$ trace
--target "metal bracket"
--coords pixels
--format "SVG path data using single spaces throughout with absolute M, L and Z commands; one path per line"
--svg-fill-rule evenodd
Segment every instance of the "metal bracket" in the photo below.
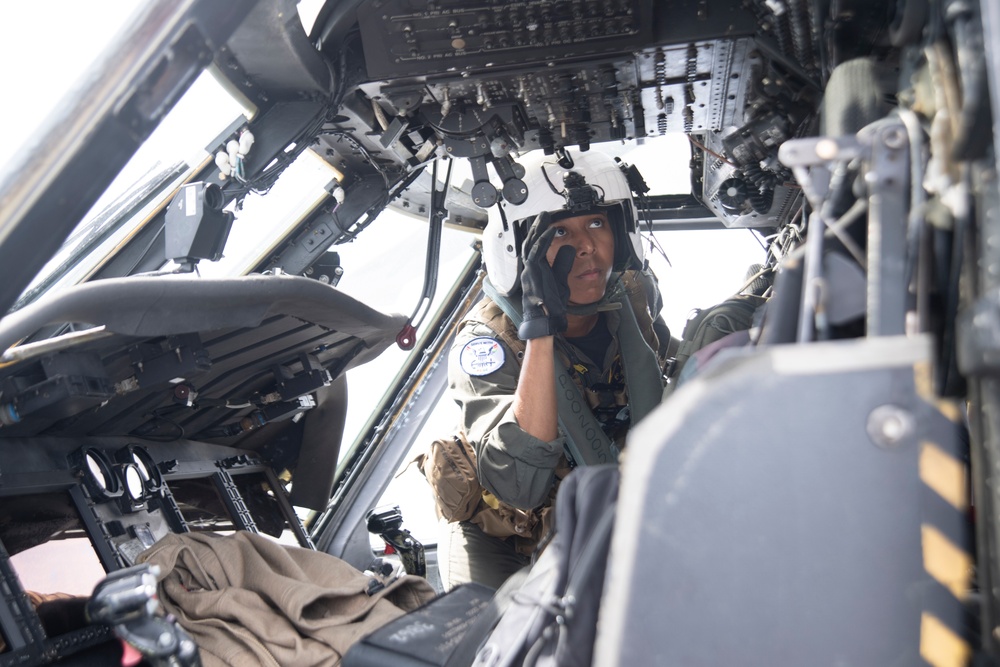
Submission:
M 825 205 L 832 192 L 837 170 L 849 162 L 860 161 L 869 202 L 867 252 L 868 287 L 866 317 L 868 336 L 898 335 L 905 332 L 908 290 L 906 271 L 907 226 L 910 180 L 910 144 L 906 126 L 897 118 L 886 118 L 871 124 L 853 136 L 808 138 L 787 141 L 779 148 L 779 157 L 784 164 L 791 167 L 812 209 L 827 226 L 834 224 Z
M 910 149 L 908 134 L 903 123 L 895 119 L 885 119 L 863 129 L 859 137 L 870 141 L 871 156 L 865 178 L 869 193 L 869 214 L 867 255 L 869 280 L 868 286 L 867 333 L 870 337 L 905 334 L 908 283 L 906 273 L 907 221 L 910 183 L 909 179 Z
M 255 533 L 258 532 L 255 522 L 240 493 L 231 475 L 226 470 L 220 470 L 211 476 L 212 483 L 216 488 L 234 524 L 237 529 Z
M 268 467 L 264 469 L 264 474 L 290 530 L 295 536 L 300 546 L 304 548 L 315 549 L 314 544 L 290 502 L 284 488 L 272 469 Z

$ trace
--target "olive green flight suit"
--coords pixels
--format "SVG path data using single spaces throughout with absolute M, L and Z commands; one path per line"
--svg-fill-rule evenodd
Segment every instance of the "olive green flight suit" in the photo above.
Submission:
M 469 521 L 443 524 L 439 548 L 439 564 L 446 587 L 470 580 L 497 586 L 525 563 L 538 540 L 548 529 L 548 517 L 558 480 L 570 471 L 564 452 L 565 437 L 562 433 L 554 440 L 546 442 L 527 433 L 517 424 L 512 408 L 524 347 L 512 350 L 497 333 L 497 322 L 486 323 L 497 316 L 498 308 L 487 301 L 468 315 L 457 335 L 449 359 L 449 383 L 452 396 L 461 407 L 461 427 L 475 450 L 479 481 L 487 492 L 486 503 L 499 501 L 523 510 L 532 510 L 538 517 L 537 525 L 526 535 L 490 535 L 483 531 L 481 516 Z M 612 339 L 603 360 L 593 360 L 561 336 L 557 337 L 556 351 L 569 368 L 578 363 L 588 368 L 587 377 L 608 377 L 617 367 L 620 374 L 618 331 L 623 319 L 616 310 L 603 313 Z M 496 339 L 503 351 L 502 365 L 485 375 L 472 375 L 462 367 L 461 354 L 468 343 L 477 338 Z M 664 364 L 666 344 L 660 345 L 651 326 L 654 314 L 646 310 L 636 314 L 643 336 L 654 350 L 661 368 Z M 593 407 L 597 394 L 587 391 L 581 373 L 571 371 L 571 375 Z M 624 445 L 624 429 L 614 443 L 620 448 Z M 501 313 L 503 325 L 513 330 L 513 323 Z M 628 404 L 623 390 L 617 398 L 622 405 Z M 631 299 L 634 307 L 641 298 Z

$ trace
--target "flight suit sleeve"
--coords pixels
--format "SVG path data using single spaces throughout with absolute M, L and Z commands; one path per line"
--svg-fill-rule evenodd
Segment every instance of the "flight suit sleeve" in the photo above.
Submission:
M 518 508 L 528 510 L 540 506 L 547 498 L 555 477 L 555 470 L 562 457 L 564 440 L 562 434 L 550 443 L 539 439 L 522 430 L 514 417 L 512 406 L 521 367 L 513 352 L 483 324 L 468 323 L 458 334 L 449 356 L 449 384 L 452 395 L 461 409 L 462 427 L 476 451 L 479 478 L 481 485 L 503 502 Z M 494 357 L 481 367 L 472 369 L 468 359 L 473 350 L 465 348 L 476 339 L 493 339 L 503 352 L 502 364 Z M 463 350 L 466 360 L 463 364 Z

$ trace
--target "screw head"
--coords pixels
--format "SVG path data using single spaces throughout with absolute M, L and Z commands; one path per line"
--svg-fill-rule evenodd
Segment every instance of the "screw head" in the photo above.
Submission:
M 915 420 L 911 412 L 897 405 L 886 404 L 875 408 L 868 416 L 866 427 L 869 436 L 877 446 L 888 449 L 898 448 L 915 431 Z
M 888 147 L 894 149 L 898 149 L 904 146 L 906 141 L 906 133 L 900 128 L 895 127 L 886 129 L 882 136 L 883 143 Z

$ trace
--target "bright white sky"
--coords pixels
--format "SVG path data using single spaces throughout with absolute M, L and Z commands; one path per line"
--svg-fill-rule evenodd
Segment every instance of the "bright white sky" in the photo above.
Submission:
M 33 0 L 29 2 L 4 2 L 0 32 L 0 85 L 5 101 L 0 110 L 0 164 L 4 164 L 40 124 L 103 49 L 132 12 L 141 7 L 142 2 L 134 0 Z

